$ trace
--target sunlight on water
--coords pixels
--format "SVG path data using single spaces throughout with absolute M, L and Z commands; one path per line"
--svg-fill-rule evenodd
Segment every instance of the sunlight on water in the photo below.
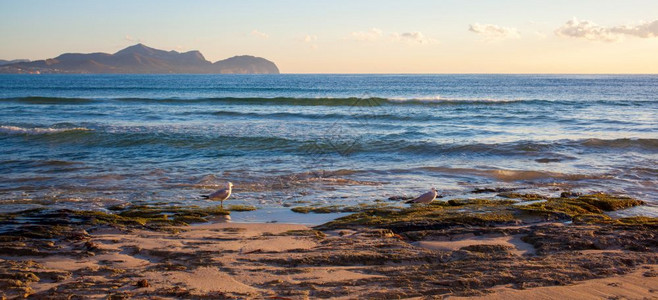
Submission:
M 233 203 L 252 205 L 274 212 L 299 204 L 318 205 L 368 203 L 393 196 L 416 195 L 434 186 L 447 198 L 471 196 L 470 191 L 482 187 L 517 187 L 529 191 L 553 195 L 565 190 L 625 193 L 658 204 L 658 98 L 658 76 L 464 75 L 159 75 L 25 76 L 1 75 L 0 82 L 0 202 L 4 211 L 43 206 L 98 209 L 120 203 L 172 203 L 214 205 L 197 197 L 230 181 L 236 184 Z M 245 219 L 260 220 L 258 211 L 243 215 Z

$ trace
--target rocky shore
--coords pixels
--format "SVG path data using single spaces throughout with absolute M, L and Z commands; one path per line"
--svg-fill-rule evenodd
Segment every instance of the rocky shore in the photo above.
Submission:
M 479 296 L 527 299 L 534 293 L 561 295 L 569 291 L 579 291 L 581 298 L 622 297 L 658 298 L 658 219 L 645 217 L 613 218 L 606 213 L 644 204 L 641 200 L 604 194 L 572 195 L 550 198 L 537 195 L 506 193 L 507 200 L 467 199 L 435 202 L 429 205 L 401 206 L 383 203 L 348 209 L 352 214 L 313 228 L 302 225 L 282 224 L 242 224 L 225 222 L 230 210 L 253 209 L 246 207 L 204 209 L 193 207 L 141 206 L 112 207 L 109 212 L 32 210 L 0 215 L 0 296 L 7 298 L 36 298 L 63 299 L 101 298 L 117 299 L 240 298 L 300 299 L 309 298 L 367 298 L 378 299 Z M 607 288 L 591 288 L 599 284 Z

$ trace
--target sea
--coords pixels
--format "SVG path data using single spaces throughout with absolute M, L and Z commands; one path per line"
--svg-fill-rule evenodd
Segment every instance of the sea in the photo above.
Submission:
M 284 74 L 278 75 L 0 75 L 0 213 L 43 207 L 57 209 L 104 210 L 111 206 L 128 204 L 213 206 L 218 204 L 198 197 L 233 183 L 233 195 L 224 205 L 253 205 L 257 211 L 231 213 L 235 222 L 284 222 L 316 224 L 343 214 L 299 214 L 290 212 L 292 206 L 344 206 L 383 203 L 402 205 L 398 197 L 414 197 L 436 187 L 443 200 L 458 198 L 501 198 L 496 191 L 508 190 L 554 196 L 566 191 L 578 193 L 602 192 L 627 195 L 646 201 L 649 205 L 625 211 L 618 214 L 658 216 L 658 75 L 459 75 Z

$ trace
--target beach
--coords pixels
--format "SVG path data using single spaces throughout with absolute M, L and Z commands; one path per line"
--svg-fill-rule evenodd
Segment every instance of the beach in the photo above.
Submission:
M 592 299 L 609 298 L 652 299 L 657 297 L 658 141 L 655 136 L 658 104 L 655 100 L 656 75 L 396 75 L 376 74 L 184 75 L 96 74 L 45 75 L 0 75 L 0 263 L 0 295 L 9 298 L 60 299 L 318 299 L 411 299 L 476 297 L 491 299 Z M 202 198 L 230 185 L 233 189 L 228 200 Z M 430 203 L 406 203 L 436 188 L 437 198 Z
M 378 299 L 658 300 L 658 1 L 531 1 L 353 1 L 239 1 L 137 1 L 0 1 L 0 299 L 105 300 L 252 299 L 257 300 Z
M 197 212 L 185 209 L 163 218 L 174 209 L 128 207 L 111 214 L 64 211 L 34 211 L 0 216 L 4 228 L 13 228 L 0 235 L 1 274 L 0 281 L 5 297 L 61 298 L 160 299 L 196 298 L 261 299 L 367 298 L 372 299 L 454 297 L 481 297 L 497 299 L 547 299 L 559 296 L 568 299 L 594 299 L 617 297 L 632 299 L 651 299 L 657 296 L 658 270 L 657 219 L 640 217 L 612 219 L 602 212 L 642 205 L 642 201 L 599 194 L 568 198 L 550 198 L 543 202 L 523 206 L 486 200 L 454 200 L 404 208 L 385 206 L 369 208 L 318 226 L 269 223 L 231 223 L 224 210 L 202 216 Z

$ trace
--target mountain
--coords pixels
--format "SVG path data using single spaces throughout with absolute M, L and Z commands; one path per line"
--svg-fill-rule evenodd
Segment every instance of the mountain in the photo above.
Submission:
M 0 73 L 75 73 L 102 74 L 106 73 L 123 74 L 234 74 L 279 74 L 278 67 L 272 62 L 263 58 L 251 56 L 236 56 L 213 63 L 205 59 L 199 51 L 191 51 L 182 53 L 175 51 L 167 51 L 151 48 L 141 44 L 136 44 L 112 54 L 104 53 L 66 53 L 51 59 L 32 61 L 9 62 L 0 66 Z
M 8 60 L 4 60 L 0 59 L 0 66 L 4 65 L 17 63 L 22 62 L 29 62 L 29 60 L 25 59 L 20 59 Z
M 215 62 L 212 67 L 218 73 L 240 73 L 238 74 L 261 73 L 279 73 L 277 66 L 272 62 L 266 59 L 258 57 L 244 55 L 242 56 L 236 56 Z

